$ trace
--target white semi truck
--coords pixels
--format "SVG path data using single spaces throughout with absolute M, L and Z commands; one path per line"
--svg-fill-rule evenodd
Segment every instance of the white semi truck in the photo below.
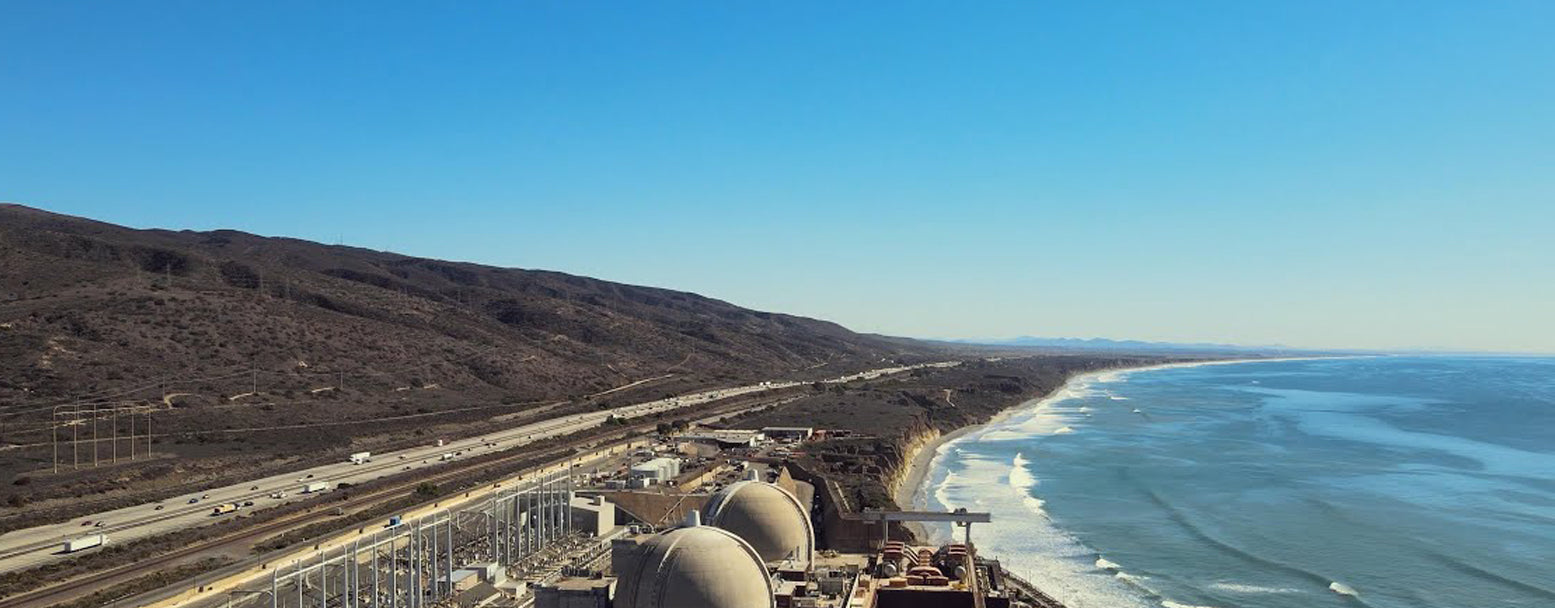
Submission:
M 329 484 L 324 482 L 311 482 L 303 486 L 300 493 L 314 493 L 323 492 L 329 490 Z
M 358 452 L 350 455 L 349 459 L 352 464 L 359 465 L 370 462 L 371 452 Z
M 94 534 L 68 540 L 63 544 L 63 553 L 71 553 L 81 551 L 86 549 L 100 546 L 106 543 L 107 539 L 106 535 L 102 534 Z

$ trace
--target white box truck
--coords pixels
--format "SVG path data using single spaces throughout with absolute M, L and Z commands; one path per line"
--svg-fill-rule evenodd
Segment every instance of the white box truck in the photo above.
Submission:
M 63 552 L 70 553 L 103 545 L 107 539 L 106 535 L 100 534 L 94 534 L 68 540 L 64 543 Z
M 358 465 L 370 462 L 371 452 L 358 452 L 350 455 L 349 459 L 352 464 Z
M 315 493 L 327 491 L 329 488 L 329 484 L 324 482 L 313 482 L 305 484 L 301 490 L 302 493 Z

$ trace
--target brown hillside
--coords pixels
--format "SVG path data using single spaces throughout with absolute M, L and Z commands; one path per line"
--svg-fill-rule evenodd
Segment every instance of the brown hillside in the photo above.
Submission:
M 43 479 L 82 495 L 125 485 L 143 475 L 180 477 L 291 458 L 299 450 L 342 452 L 351 447 L 433 433 L 477 432 L 494 419 L 569 399 L 553 408 L 592 406 L 581 398 L 640 380 L 649 381 L 607 397 L 622 400 L 767 377 L 824 376 L 872 366 L 884 359 L 920 360 L 933 352 L 915 342 L 859 335 L 831 322 L 750 310 L 691 293 L 621 284 L 554 272 L 489 267 L 230 231 L 137 230 L 15 205 L 0 205 L 0 443 L 0 473 Z M 101 469 L 50 477 L 49 427 L 57 405 L 155 407 L 153 451 L 161 471 L 119 468 L 108 478 Z M 100 462 L 113 445 L 98 443 Z M 104 437 L 113 430 L 105 420 L 97 431 Z M 49 494 L 33 484 L 28 497 Z

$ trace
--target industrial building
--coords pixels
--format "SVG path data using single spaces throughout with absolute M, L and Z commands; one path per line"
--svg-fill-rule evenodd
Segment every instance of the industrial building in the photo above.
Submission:
M 763 427 L 760 432 L 767 438 L 780 441 L 803 441 L 811 439 L 814 434 L 814 428 L 810 427 Z
M 760 431 L 750 430 L 700 430 L 694 432 L 686 433 L 679 436 L 681 440 L 712 444 L 722 448 L 741 447 L 753 447 L 765 439 Z
M 571 497 L 570 502 L 570 514 L 572 530 L 587 536 L 600 537 L 607 535 L 616 527 L 616 506 L 606 501 L 600 495 L 591 497 Z
M 1024 597 L 995 561 L 980 560 L 967 542 L 935 547 L 910 546 L 900 541 L 883 540 L 877 550 L 848 553 L 819 552 L 809 506 L 781 486 L 751 478 L 730 484 L 706 500 L 705 514 L 693 510 L 682 524 L 656 534 L 641 529 L 610 541 L 611 572 L 558 580 L 537 589 L 535 608 L 927 608 L 932 607 L 1002 608 L 1031 605 L 1014 599 Z M 872 522 L 924 520 L 953 522 L 962 526 L 988 521 L 988 514 L 872 512 Z
M 628 478 L 628 487 L 639 488 L 661 484 L 679 475 L 680 473 L 681 460 L 677 458 L 665 457 L 659 457 L 631 466 Z
M 560 581 L 552 585 L 547 585 L 537 588 L 535 592 L 535 603 L 537 607 L 542 606 L 553 608 L 611 608 L 611 598 L 615 585 L 615 578 L 573 578 Z

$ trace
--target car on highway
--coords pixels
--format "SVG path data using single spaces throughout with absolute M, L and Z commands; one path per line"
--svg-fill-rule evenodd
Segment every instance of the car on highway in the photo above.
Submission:
M 100 528 L 105 526 L 107 522 L 99 521 L 94 524 L 94 527 L 96 527 Z
M 155 506 L 154 510 L 163 510 L 165 509 L 165 505 L 163 505 L 159 504 Z
M 255 491 L 259 489 L 260 488 L 256 485 L 257 486 L 252 486 L 250 489 L 250 491 Z
M 209 498 L 209 494 L 203 494 L 199 497 L 202 499 L 207 499 Z
M 250 500 L 245 502 L 241 505 L 247 507 L 255 505 L 254 501 Z
M 197 498 L 191 498 L 188 500 L 188 504 L 194 504 L 198 503 L 200 499 L 196 497 Z
M 83 521 L 81 525 L 84 526 L 88 526 L 92 525 L 93 522 L 90 520 L 85 520 L 87 521 Z

